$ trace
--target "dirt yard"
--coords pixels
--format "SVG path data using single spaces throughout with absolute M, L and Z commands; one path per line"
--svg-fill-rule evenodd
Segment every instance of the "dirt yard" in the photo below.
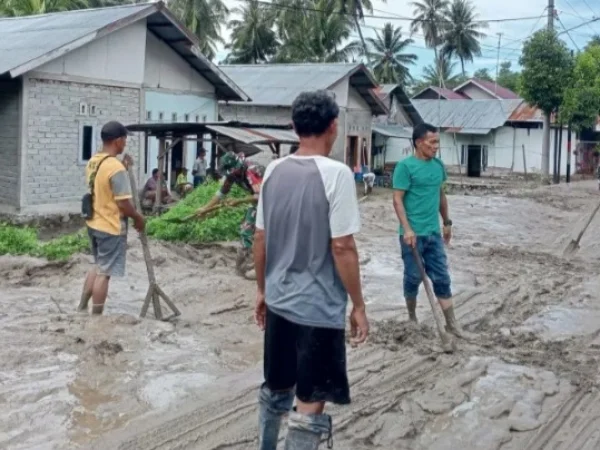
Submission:
M 459 341 L 456 354 L 442 354 L 424 291 L 418 309 L 421 326 L 408 324 L 402 294 L 402 271 L 390 191 L 379 191 L 362 203 L 363 231 L 358 238 L 364 285 L 373 332 L 368 343 L 357 349 L 347 348 L 353 403 L 349 408 L 329 408 L 334 417 L 335 449 L 494 450 L 590 450 L 600 448 L 600 395 L 597 388 L 600 347 L 600 244 L 597 232 L 600 220 L 593 222 L 576 257 L 566 260 L 560 254 L 587 210 L 600 199 L 594 181 L 534 189 L 507 186 L 487 192 L 479 189 L 449 197 L 455 235 L 449 254 L 458 318 L 475 337 L 471 342 Z M 0 350 L 0 448 L 37 450 L 82 448 L 142 450 L 207 449 L 256 449 L 257 388 L 261 380 L 261 334 L 253 324 L 254 284 L 233 276 L 233 246 L 212 246 L 199 249 L 153 243 L 152 251 L 160 284 L 182 310 L 182 317 L 171 323 L 137 319 L 148 284 L 140 246 L 132 234 L 128 256 L 128 277 L 112 284 L 104 317 L 92 318 L 74 312 L 89 259 L 82 255 L 65 264 L 50 264 L 30 258 L 0 257 L 0 340 L 4 344 Z

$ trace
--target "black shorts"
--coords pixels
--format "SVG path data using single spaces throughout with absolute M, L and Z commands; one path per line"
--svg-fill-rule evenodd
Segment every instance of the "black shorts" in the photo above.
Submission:
M 300 325 L 291 322 L 267 309 L 264 350 L 264 373 L 266 385 L 271 391 L 288 390 L 296 386 L 296 397 L 301 401 L 307 403 L 327 402 L 344 405 L 350 403 L 350 394 L 346 366 L 345 330 L 313 327 Z

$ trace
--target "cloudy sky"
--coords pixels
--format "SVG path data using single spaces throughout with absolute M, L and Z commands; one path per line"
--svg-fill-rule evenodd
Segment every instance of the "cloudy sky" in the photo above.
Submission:
M 497 57 L 498 37 L 497 33 L 502 33 L 500 60 L 512 61 L 513 66 L 517 65 L 523 40 L 534 31 L 547 25 L 546 11 L 547 0 L 471 0 L 476 7 L 480 18 L 487 20 L 511 18 L 534 18 L 525 20 L 498 22 L 490 22 L 486 32 L 487 36 L 482 43 L 483 56 L 467 67 L 470 72 L 485 67 L 495 74 Z M 389 0 L 385 3 L 379 0 L 373 0 L 374 6 L 373 15 L 379 18 L 367 17 L 363 29 L 364 36 L 374 36 L 377 29 L 381 29 L 386 22 L 391 22 L 396 26 L 401 26 L 408 32 L 409 22 L 401 18 L 412 17 L 411 0 Z M 569 29 L 600 15 L 600 2 L 596 0 L 554 0 L 559 19 L 555 22 L 558 30 Z M 593 34 L 600 34 L 600 21 L 582 26 L 561 36 L 572 49 L 582 48 Z M 420 59 L 411 71 L 414 77 L 420 76 L 423 67 L 431 63 L 433 59 L 433 51 L 425 48 L 422 36 L 416 35 L 414 45 L 411 49 Z M 224 0 L 228 7 L 233 8 L 242 4 L 245 0 Z M 217 61 L 222 60 L 228 53 L 221 48 L 217 56 Z M 224 29 L 224 37 L 229 38 L 229 31 Z

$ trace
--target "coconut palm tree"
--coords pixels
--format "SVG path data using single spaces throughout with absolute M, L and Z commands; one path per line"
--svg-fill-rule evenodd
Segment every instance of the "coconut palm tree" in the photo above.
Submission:
M 2 0 L 0 3 L 0 16 L 14 17 L 55 12 L 59 12 L 86 8 L 88 5 L 86 0 Z
M 231 43 L 225 47 L 232 50 L 225 62 L 228 63 L 249 63 L 256 64 L 269 61 L 276 53 L 279 43 L 274 28 L 275 15 L 263 4 L 256 0 L 251 0 L 239 8 L 235 8 L 232 12 L 241 16 L 241 19 L 230 20 L 228 26 L 232 30 L 231 39 Z
M 460 60 L 463 75 L 466 75 L 465 68 L 465 61 L 473 62 L 474 57 L 481 56 L 481 51 L 480 40 L 486 36 L 481 30 L 487 28 L 487 24 L 483 22 L 477 21 L 477 15 L 475 8 L 469 0 L 454 0 L 450 7 L 448 18 L 449 22 L 443 36 L 443 43 L 442 52 L 451 58 L 456 57 Z
M 367 57 L 367 60 L 370 64 L 369 58 L 369 54 L 365 40 L 360 25 L 360 21 L 364 21 L 364 15 L 365 11 L 372 13 L 373 11 L 373 6 L 371 0 L 336 0 L 339 4 L 339 9 L 342 14 L 350 14 L 353 18 L 354 26 L 358 32 L 365 56 Z
M 367 38 L 368 53 L 371 61 L 370 67 L 373 71 L 378 81 L 383 84 L 390 83 L 401 84 L 405 84 L 412 79 L 409 70 L 408 65 L 414 65 L 418 58 L 416 54 L 406 53 L 408 47 L 415 42 L 410 38 L 404 39 L 401 27 L 396 28 L 390 23 L 386 23 L 381 33 L 376 32 L 376 38 Z
M 446 56 L 441 55 L 437 61 L 423 69 L 423 82 L 428 86 L 437 86 L 440 84 L 445 87 L 450 88 L 454 87 L 459 81 L 459 75 L 455 73 L 456 67 L 456 63 L 453 62 Z
M 412 3 L 414 10 L 413 12 L 414 18 L 411 24 L 411 32 L 414 33 L 421 31 L 424 36 L 425 42 L 428 47 L 433 48 L 435 55 L 435 60 L 438 61 L 438 47 L 442 44 L 444 35 L 448 24 L 448 13 L 450 2 L 449 0 L 420 0 Z
M 361 43 L 354 41 L 346 43 L 350 37 L 353 24 L 352 16 L 340 14 L 335 4 L 326 0 L 313 0 L 308 3 L 308 7 L 297 16 L 294 24 L 285 30 L 282 46 L 277 58 L 278 62 L 344 62 L 352 60 L 354 56 L 361 52 Z
M 225 42 L 221 36 L 221 28 L 226 22 L 229 11 L 222 0 L 173 0 L 169 3 L 169 7 L 174 13 L 186 26 L 190 30 L 195 34 L 199 41 L 200 45 L 200 50 L 203 54 L 211 59 L 216 55 L 216 44 Z

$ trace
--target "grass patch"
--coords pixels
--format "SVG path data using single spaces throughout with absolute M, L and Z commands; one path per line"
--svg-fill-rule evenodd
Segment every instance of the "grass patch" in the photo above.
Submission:
M 38 232 L 34 227 L 21 227 L 2 223 L 0 226 L 0 255 L 26 255 L 45 258 L 52 261 L 61 260 L 65 260 L 74 254 L 84 252 L 89 249 L 89 242 L 87 236 L 83 230 L 76 233 L 62 236 L 46 242 L 39 241 Z
M 239 239 L 239 231 L 241 222 L 249 205 L 222 208 L 203 220 L 190 220 L 184 223 L 177 223 L 173 221 L 190 215 L 209 202 L 213 198 L 220 186 L 219 182 L 209 182 L 197 187 L 185 198 L 163 215 L 150 219 L 147 224 L 147 234 L 154 238 L 167 241 L 193 243 L 204 243 L 230 241 Z M 227 197 L 232 198 L 242 198 L 248 195 L 243 190 L 235 185 Z

